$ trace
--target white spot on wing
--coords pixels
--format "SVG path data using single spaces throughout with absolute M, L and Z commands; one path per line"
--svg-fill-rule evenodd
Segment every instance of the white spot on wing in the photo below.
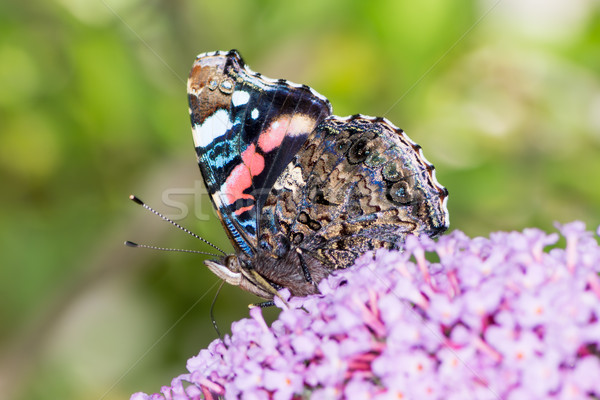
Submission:
M 250 96 L 248 92 L 241 90 L 233 92 L 232 97 L 232 102 L 233 106 L 237 106 L 236 107 L 244 105 L 249 101 Z
M 316 121 L 308 116 L 300 114 L 292 116 L 288 129 L 288 135 L 293 136 L 297 136 L 309 134 L 314 128 L 316 124 Z
M 232 124 L 229 118 L 229 114 L 225 109 L 220 109 L 205 119 L 202 125 L 195 125 L 193 128 L 193 138 L 196 147 L 205 147 L 212 143 L 217 138 L 225 134 L 232 126 Z
M 253 119 L 257 119 L 259 115 L 259 112 L 257 108 L 254 108 L 251 113 L 252 120 Z

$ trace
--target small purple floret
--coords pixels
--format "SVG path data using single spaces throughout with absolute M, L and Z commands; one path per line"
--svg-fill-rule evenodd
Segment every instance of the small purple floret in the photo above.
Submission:
M 261 399 L 285 400 L 345 398 L 370 399 L 600 399 L 600 245 L 580 221 L 556 226 L 566 241 L 565 248 L 546 248 L 557 244 L 560 235 L 529 228 L 521 232 L 495 232 L 488 238 L 469 238 L 458 230 L 435 241 L 428 238 L 408 237 L 405 253 L 383 250 L 361 257 L 353 268 L 339 272 L 319 284 L 322 295 L 289 299 L 289 292 L 282 292 L 291 308 L 276 299 L 281 315 L 269 328 L 259 308 L 251 309 L 249 318 L 233 323 L 231 336 L 216 340 L 186 363 L 189 373 L 178 377 L 154 396 L 136 392 L 130 400 Z

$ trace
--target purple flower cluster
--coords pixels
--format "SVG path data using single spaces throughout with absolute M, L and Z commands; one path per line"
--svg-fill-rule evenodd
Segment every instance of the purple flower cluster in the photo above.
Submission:
M 289 308 L 278 300 L 281 314 L 271 327 L 266 324 L 258 307 L 250 311 L 251 318 L 233 323 L 231 336 L 215 341 L 187 362 L 188 373 L 176 378 L 157 395 L 134 394 L 130 400 L 237 399 L 404 399 L 507 399 L 600 399 L 600 247 L 591 232 L 587 232 L 583 223 L 575 222 L 558 227 L 566 242 L 565 248 L 545 248 L 558 242 L 559 234 L 548 234 L 536 229 L 527 229 L 522 232 L 494 233 L 488 238 L 468 238 L 458 230 L 435 241 L 428 238 L 409 237 L 404 252 L 382 250 L 362 257 L 352 269 L 335 274 L 319 285 L 322 295 L 288 299 Z

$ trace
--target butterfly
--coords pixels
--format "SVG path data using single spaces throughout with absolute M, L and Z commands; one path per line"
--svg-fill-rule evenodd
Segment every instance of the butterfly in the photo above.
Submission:
M 409 234 L 436 236 L 448 229 L 447 190 L 437 182 L 433 166 L 422 155 L 421 148 L 388 120 L 360 115 L 341 117 L 333 115 L 330 102 L 310 87 L 283 80 L 270 79 L 249 69 L 237 51 L 201 53 L 194 62 L 187 85 L 192 131 L 200 171 L 214 207 L 235 249 L 234 253 L 217 260 L 205 260 L 207 267 L 225 281 L 266 299 L 272 299 L 279 289 L 287 287 L 293 297 L 318 293 L 318 283 L 335 270 L 350 267 L 361 254 L 377 249 L 401 249 Z

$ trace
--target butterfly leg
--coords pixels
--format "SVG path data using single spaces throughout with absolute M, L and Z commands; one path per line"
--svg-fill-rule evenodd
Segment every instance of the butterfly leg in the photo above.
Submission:
M 271 300 L 272 301 L 268 301 L 257 303 L 251 304 L 247 307 L 252 308 L 257 307 L 264 308 L 271 307 L 275 306 L 275 302 Z
M 297 248 L 296 251 L 298 255 L 303 274 L 305 279 L 309 284 L 313 284 L 314 286 L 314 282 L 311 275 L 307 265 L 302 255 L 302 253 L 301 249 Z

